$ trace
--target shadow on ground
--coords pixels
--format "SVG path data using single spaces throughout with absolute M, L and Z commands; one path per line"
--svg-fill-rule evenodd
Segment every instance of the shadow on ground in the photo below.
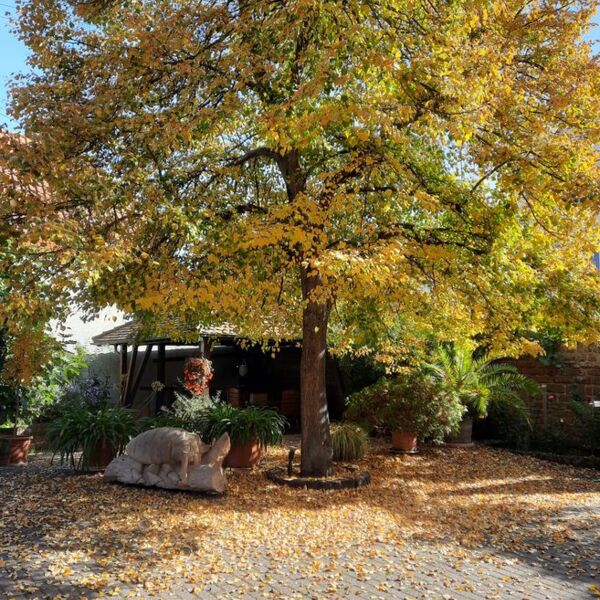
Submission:
M 391 456 L 385 447 L 377 446 L 360 464 L 371 472 L 373 482 L 366 489 L 335 491 L 295 490 L 268 482 L 260 470 L 231 472 L 228 496 L 217 498 L 104 484 L 99 476 L 73 476 L 60 469 L 36 466 L 18 470 L 0 470 L 0 574 L 0 594 L 28 594 L 26 587 L 77 598 L 108 590 L 123 595 L 131 588 L 153 594 L 176 584 L 193 585 L 233 575 L 250 579 L 263 563 L 282 565 L 282 569 L 301 574 L 327 561 L 339 561 L 350 555 L 369 562 L 369 550 L 381 544 L 386 548 L 420 547 L 443 548 L 447 560 L 461 560 L 470 553 L 491 554 L 495 561 L 515 560 L 545 577 L 588 585 L 600 570 L 600 541 L 597 530 L 600 507 L 600 484 L 597 472 L 555 465 L 493 449 L 452 450 L 429 449 L 416 456 Z M 284 448 L 270 452 L 263 467 L 285 462 Z M 397 569 L 409 568 L 410 555 L 396 557 Z

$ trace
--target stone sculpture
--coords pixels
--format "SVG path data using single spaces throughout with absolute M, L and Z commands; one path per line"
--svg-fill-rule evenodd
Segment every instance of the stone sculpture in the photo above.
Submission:
M 126 448 L 126 454 L 116 458 L 109 464 L 104 473 L 104 481 L 152 486 L 168 489 L 178 489 L 207 492 L 225 492 L 226 482 L 222 464 L 230 449 L 230 440 L 228 434 L 224 434 L 211 445 L 204 444 L 198 435 L 176 428 L 164 427 L 145 431 L 130 441 Z

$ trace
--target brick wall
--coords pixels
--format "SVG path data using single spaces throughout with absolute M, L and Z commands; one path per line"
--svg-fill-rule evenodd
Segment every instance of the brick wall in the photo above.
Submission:
M 530 410 L 534 425 L 543 426 L 545 421 L 550 425 L 562 423 L 567 427 L 572 424 L 573 416 L 569 408 L 569 402 L 574 398 L 580 398 L 587 402 L 600 399 L 600 346 L 583 346 L 574 350 L 562 350 L 557 357 L 557 365 L 548 365 L 537 359 L 530 357 L 519 358 L 515 363 L 520 372 L 534 380 L 545 387 L 545 395 L 537 399 L 530 401 Z

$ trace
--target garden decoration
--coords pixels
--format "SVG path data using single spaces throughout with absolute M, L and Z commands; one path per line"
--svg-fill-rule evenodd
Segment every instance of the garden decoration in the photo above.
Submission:
M 185 363 L 184 368 L 184 386 L 187 391 L 196 396 L 201 396 L 207 394 L 209 389 L 209 383 L 213 376 L 213 370 L 211 361 L 205 358 L 188 358 Z
M 293 472 L 293 462 L 296 451 L 296 447 L 290 447 L 288 454 L 288 458 L 287 471 L 288 476 L 292 476 Z
M 146 431 L 140 434 L 127 445 L 125 454 L 116 458 L 109 464 L 104 473 L 104 481 L 142 485 L 170 489 L 223 493 L 226 487 L 226 481 L 223 469 L 223 462 L 230 449 L 230 440 L 228 434 L 224 434 L 211 445 L 204 444 L 198 435 L 178 428 L 164 427 Z

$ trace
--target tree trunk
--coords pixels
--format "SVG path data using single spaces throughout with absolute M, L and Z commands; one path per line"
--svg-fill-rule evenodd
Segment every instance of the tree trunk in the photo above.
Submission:
M 302 294 L 304 303 L 303 314 L 301 373 L 301 428 L 302 432 L 301 451 L 301 471 L 304 476 L 325 476 L 330 474 L 333 454 L 331 440 L 326 392 L 326 369 L 327 349 L 326 342 L 329 307 L 328 301 L 312 293 L 322 286 L 321 279 L 308 264 L 301 267 Z M 289 202 L 293 203 L 297 195 L 305 191 L 306 179 L 301 167 L 299 153 L 295 148 L 279 156 L 277 163 L 285 183 Z
M 303 334 L 301 368 L 301 426 L 302 430 L 301 471 L 303 475 L 318 476 L 330 475 L 332 463 L 332 451 L 326 390 L 327 328 L 329 309 L 327 301 L 314 298 L 311 293 L 320 286 L 320 278 L 315 275 L 310 275 L 303 268 L 302 279 L 302 291 L 305 304 L 303 312 Z

